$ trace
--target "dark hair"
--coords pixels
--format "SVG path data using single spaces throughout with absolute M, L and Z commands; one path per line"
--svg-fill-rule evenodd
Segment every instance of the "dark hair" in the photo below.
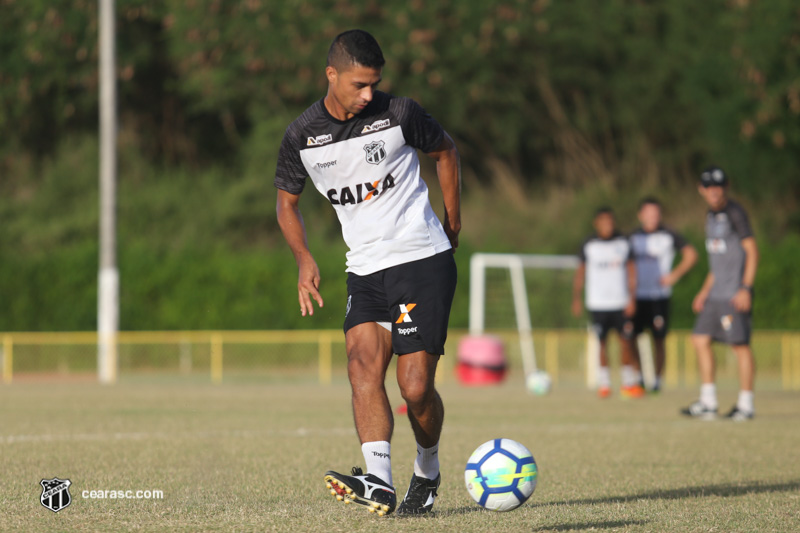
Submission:
M 600 216 L 605 214 L 610 215 L 613 217 L 614 213 L 611 207 L 609 206 L 602 206 L 598 208 L 597 208 L 594 214 L 594 218 L 596 218 Z
M 641 199 L 639 203 L 639 210 L 640 210 L 646 205 L 654 205 L 660 208 L 661 208 L 661 204 L 659 200 L 653 196 L 649 196 Z
M 380 46 L 373 36 L 366 31 L 356 29 L 343 32 L 335 37 L 329 49 L 327 61 L 327 66 L 332 66 L 338 70 L 344 70 L 356 65 L 370 68 L 379 69 L 383 67 L 385 62 Z

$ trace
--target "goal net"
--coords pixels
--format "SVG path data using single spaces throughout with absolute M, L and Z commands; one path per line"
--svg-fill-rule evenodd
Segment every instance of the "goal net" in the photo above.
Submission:
M 571 315 L 572 280 L 579 263 L 577 256 L 563 255 L 475 253 L 470 259 L 470 294 L 469 325 L 470 335 L 483 335 L 486 331 L 511 332 L 506 336 L 509 355 L 519 353 L 525 375 L 529 375 L 539 369 L 544 369 L 558 378 L 558 368 L 585 378 L 587 385 L 593 386 L 596 379 L 597 362 L 599 353 L 596 338 L 588 329 L 584 319 L 577 319 Z M 537 338 L 533 339 L 535 325 Z

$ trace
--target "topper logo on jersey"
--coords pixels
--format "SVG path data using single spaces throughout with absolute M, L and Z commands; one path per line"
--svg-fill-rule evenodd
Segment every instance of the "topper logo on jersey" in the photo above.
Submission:
M 410 303 L 408 304 L 399 304 L 400 311 L 400 315 L 396 322 L 397 324 L 404 323 L 409 323 L 413 321 L 410 316 L 410 312 L 416 307 L 416 303 Z
M 390 119 L 385 119 L 383 120 L 379 120 L 374 122 L 370 125 L 365 125 L 361 132 L 363 134 L 380 130 L 386 128 L 390 126 Z
M 307 137 L 307 146 L 315 146 L 322 145 L 328 143 L 332 141 L 332 134 L 327 134 L 314 137 Z
M 320 170 L 325 170 L 329 168 L 337 165 L 338 160 L 334 160 L 332 161 L 317 163 L 315 166 Z
M 359 204 L 365 201 L 376 198 L 387 190 L 395 186 L 395 182 L 394 178 L 390 173 L 382 180 L 377 180 L 372 183 L 367 182 L 363 183 L 359 183 L 354 186 L 355 194 L 352 187 L 347 186 L 339 190 L 335 189 L 328 190 L 326 194 L 332 205 L 338 205 Z
M 378 165 L 386 158 L 387 154 L 385 148 L 385 142 L 381 140 L 377 140 L 368 144 L 363 147 L 366 153 L 366 160 L 368 163 Z

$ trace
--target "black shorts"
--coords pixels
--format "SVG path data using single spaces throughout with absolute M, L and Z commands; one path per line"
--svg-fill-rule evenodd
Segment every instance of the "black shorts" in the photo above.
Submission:
M 592 322 L 592 326 L 601 341 L 605 340 L 610 330 L 616 330 L 620 337 L 627 340 L 633 338 L 633 320 L 625 316 L 623 310 L 618 311 L 591 311 Z
M 349 273 L 347 278 L 348 296 L 344 325 L 344 332 L 361 323 L 372 322 L 384 323 L 391 326 L 393 352 L 399 355 L 423 351 L 436 355 L 443 355 L 451 307 L 457 280 L 457 272 L 452 250 L 447 250 L 431 257 L 395 266 L 364 276 Z
M 643 333 L 646 329 L 650 329 L 654 338 L 659 339 L 663 339 L 667 335 L 669 323 L 670 299 L 659 299 L 657 300 L 637 300 L 636 305 L 636 312 L 634 316 L 634 333 L 637 335 Z

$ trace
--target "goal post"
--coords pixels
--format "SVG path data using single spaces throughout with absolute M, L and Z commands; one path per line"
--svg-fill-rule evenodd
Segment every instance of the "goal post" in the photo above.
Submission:
M 524 269 L 529 268 L 565 270 L 575 270 L 579 264 L 578 258 L 570 255 L 475 253 L 470 258 L 470 285 L 469 330 L 471 335 L 482 335 L 485 328 L 486 292 L 486 269 L 491 268 L 508 269 L 510 275 L 512 296 L 524 373 L 529 375 L 538 370 L 536 359 Z
M 553 270 L 560 271 L 577 269 L 580 263 L 578 257 L 570 255 L 524 254 L 502 253 L 476 253 L 471 256 L 470 267 L 469 335 L 478 336 L 483 334 L 486 327 L 487 293 L 487 269 L 507 269 L 509 274 L 514 315 L 519 338 L 521 359 L 526 376 L 538 370 L 537 361 L 533 339 L 531 315 L 526 284 L 525 269 Z M 587 324 L 585 381 L 588 388 L 596 387 L 597 376 L 599 365 L 599 342 L 590 324 Z M 653 355 L 649 338 L 643 334 L 637 338 L 643 377 L 646 385 L 651 386 L 655 378 Z

